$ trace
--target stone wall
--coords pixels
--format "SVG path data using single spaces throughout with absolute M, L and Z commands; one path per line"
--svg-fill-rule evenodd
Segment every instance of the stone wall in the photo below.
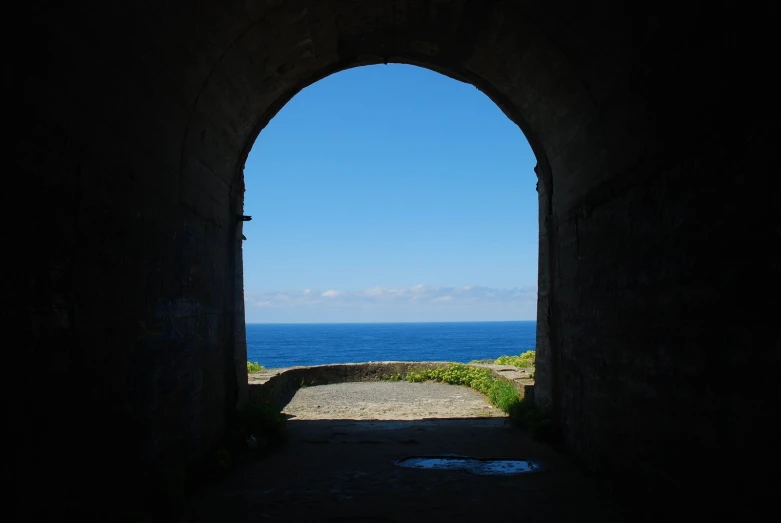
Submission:
M 342 364 L 332 364 L 281 369 L 270 369 L 257 374 L 250 375 L 249 394 L 249 401 L 269 401 L 281 409 L 290 401 L 297 390 L 303 386 L 312 386 L 351 382 L 367 382 L 403 379 L 411 372 L 418 372 L 447 365 L 447 362 L 372 362 L 368 363 Z M 487 365 L 475 365 L 488 368 L 496 379 L 507 381 L 515 387 L 522 399 L 533 389 L 533 382 L 521 369 L 510 369 L 505 366 Z

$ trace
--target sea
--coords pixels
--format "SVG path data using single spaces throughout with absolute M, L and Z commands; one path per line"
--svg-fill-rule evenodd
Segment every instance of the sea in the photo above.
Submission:
M 536 333 L 536 321 L 499 321 L 495 322 L 387 323 L 255 324 L 246 324 L 248 361 L 258 363 L 268 368 L 276 368 L 325 364 L 388 361 L 445 361 L 466 363 L 475 360 L 494 359 L 502 355 L 518 355 L 526 351 L 535 349 Z

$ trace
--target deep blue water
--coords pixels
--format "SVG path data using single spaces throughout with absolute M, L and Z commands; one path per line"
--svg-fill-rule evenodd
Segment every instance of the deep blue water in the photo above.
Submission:
M 510 322 L 390 323 L 314 324 L 246 324 L 248 361 L 257 362 L 269 368 L 332 363 L 346 363 L 395 360 L 400 361 L 443 361 L 468 362 L 472 360 L 495 358 L 501 355 L 517 355 L 527 350 L 535 350 L 536 321 L 516 321 Z

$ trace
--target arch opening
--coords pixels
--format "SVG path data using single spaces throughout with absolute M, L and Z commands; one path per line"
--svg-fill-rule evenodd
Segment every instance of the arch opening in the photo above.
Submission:
M 535 350 L 538 217 L 533 154 L 520 131 L 477 90 L 428 70 L 394 64 L 351 69 L 314 84 L 295 98 L 258 137 L 244 170 L 245 195 L 244 212 L 254 219 L 243 224 L 244 293 L 248 339 L 248 360 L 275 368 L 303 365 L 367 361 L 420 360 L 469 362 Z M 399 323 L 512 322 L 501 325 L 473 325 L 474 332 L 458 333 L 455 324 L 434 334 L 434 324 L 389 338 L 389 327 L 363 325 L 364 333 L 346 332 L 343 327 L 308 327 L 342 350 L 306 346 L 316 334 L 274 324 L 382 324 Z M 477 335 L 468 347 L 458 340 Z M 335 329 L 347 338 L 333 338 Z M 436 336 L 452 336 L 448 343 Z
M 523 131 L 536 155 L 539 199 L 539 253 L 535 400 L 542 409 L 561 418 L 560 347 L 564 340 L 558 327 L 560 313 L 555 296 L 562 286 L 577 294 L 578 282 L 571 264 L 563 276 L 557 266 L 579 256 L 575 251 L 562 256 L 560 246 L 572 247 L 575 233 L 571 214 L 593 187 L 599 186 L 630 159 L 634 147 L 647 145 L 634 140 L 621 144 L 622 157 L 613 154 L 607 164 L 606 146 L 620 136 L 618 129 L 606 125 L 595 104 L 594 93 L 586 90 L 571 61 L 515 5 L 497 5 L 473 18 L 475 6 L 461 9 L 443 4 L 436 12 L 414 12 L 419 18 L 403 27 L 377 6 L 376 21 L 341 32 L 335 41 L 329 31 L 312 31 L 312 14 L 283 6 L 250 24 L 227 45 L 200 89 L 188 122 L 182 153 L 181 174 L 184 186 L 194 174 L 193 187 L 205 185 L 201 178 L 219 179 L 219 200 L 229 202 L 229 217 L 243 215 L 243 169 L 252 144 L 273 116 L 297 93 L 314 82 L 336 72 L 364 65 L 392 63 L 416 65 L 474 85 L 488 96 Z M 227 301 L 226 315 L 231 323 L 232 369 L 227 399 L 236 398 L 239 404 L 246 395 L 246 352 L 240 252 L 242 222 L 228 218 L 229 229 L 217 239 L 229 244 L 228 280 L 233 282 Z M 461 35 L 444 36 L 436 30 L 417 31 L 417 23 L 430 29 L 457 28 Z M 575 427 L 590 409 L 574 411 L 566 424 Z M 357 13 L 339 13 L 331 22 L 341 27 Z M 567 229 L 561 242 L 555 217 L 561 217 Z M 279 16 L 286 21 L 284 35 L 274 29 Z M 197 196 L 184 199 L 201 213 Z M 500 47 L 505 52 L 501 60 L 494 51 Z M 398 45 L 388 46 L 390 35 Z M 226 213 L 223 205 L 216 213 Z

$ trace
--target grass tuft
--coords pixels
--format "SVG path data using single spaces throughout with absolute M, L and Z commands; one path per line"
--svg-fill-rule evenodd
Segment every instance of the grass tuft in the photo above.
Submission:
M 495 364 L 502 365 L 508 365 L 523 368 L 529 368 L 534 366 L 536 352 L 531 350 L 525 352 L 518 356 L 501 356 L 494 361 Z
M 488 396 L 491 403 L 504 412 L 509 414 L 514 403 L 520 401 L 518 392 L 510 382 L 495 378 L 489 369 L 469 366 L 465 364 L 453 363 L 446 365 L 407 374 L 406 381 L 414 382 L 435 381 L 450 384 L 467 386 Z
M 509 415 L 511 423 L 527 431 L 535 439 L 549 443 L 556 443 L 559 439 L 560 433 L 556 425 L 549 416 L 537 409 L 532 402 L 526 399 L 521 399 L 518 392 L 510 381 L 494 377 L 489 369 L 457 363 L 451 363 L 446 365 L 407 374 L 405 380 L 415 383 L 429 381 L 433 381 L 456 385 L 468 386 L 486 395 L 493 405 Z M 511 358 L 522 358 L 523 364 L 530 359 L 527 353 Z M 533 362 L 533 351 L 530 358 Z
M 247 372 L 250 373 L 256 373 L 261 371 L 265 369 L 265 367 L 256 362 L 249 362 L 248 360 L 247 365 Z

